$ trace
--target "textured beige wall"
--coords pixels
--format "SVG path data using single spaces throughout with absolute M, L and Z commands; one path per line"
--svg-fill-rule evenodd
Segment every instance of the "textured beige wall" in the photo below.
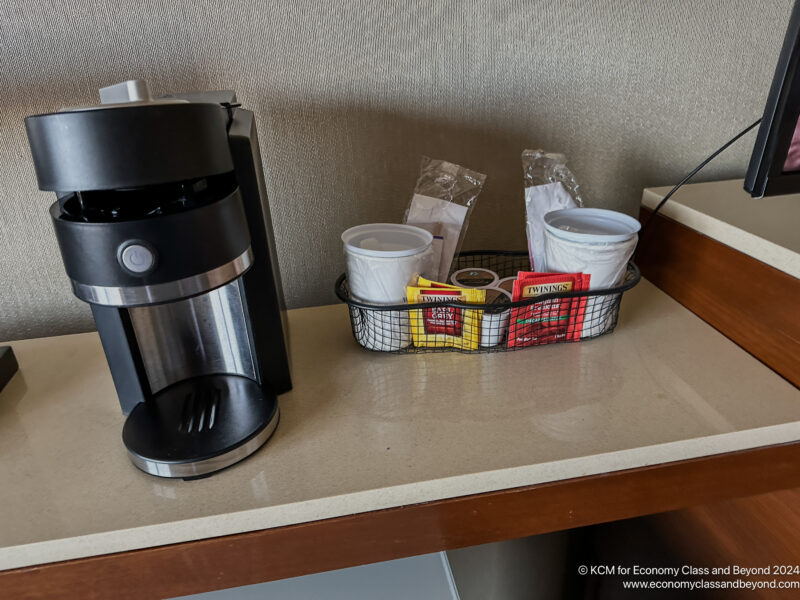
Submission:
M 37 192 L 23 127 L 23 116 L 70 106 L 96 103 L 96 88 L 129 78 L 146 78 L 155 93 L 196 89 L 233 88 L 257 117 L 287 301 L 294 307 L 333 302 L 332 283 L 342 268 L 339 233 L 355 223 L 400 220 L 413 188 L 420 154 L 449 159 L 489 174 L 488 183 L 474 213 L 467 241 L 469 247 L 524 247 L 520 153 L 527 146 L 566 151 L 589 204 L 634 212 L 643 186 L 669 184 L 760 114 L 791 6 L 791 0 L 711 0 L 377 1 L 373 0 L 309 1 L 53 1 L 35 0 L 0 4 L 0 284 L 0 340 L 91 329 L 90 311 L 71 296 L 46 214 L 53 195 Z M 707 170 L 705 179 L 742 176 L 753 139 L 746 139 Z

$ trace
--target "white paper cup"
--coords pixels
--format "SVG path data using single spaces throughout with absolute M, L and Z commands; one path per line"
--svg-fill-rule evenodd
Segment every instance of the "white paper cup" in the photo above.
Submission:
M 601 209 L 567 209 L 548 213 L 545 217 L 545 271 L 570 273 L 575 272 L 591 274 L 589 290 L 608 289 L 619 285 L 624 281 L 628 263 L 634 253 L 638 240 L 639 223 L 633 218 L 618 212 Z M 615 296 L 596 296 L 587 299 L 582 336 L 586 337 L 598 335 L 605 332 L 612 325 Z
M 403 304 L 406 300 L 406 288 L 420 274 L 427 275 L 433 263 L 433 256 L 431 252 L 432 234 L 418 227 L 398 224 L 368 224 L 350 228 L 342 234 L 349 291 L 353 298 L 362 302 L 379 305 Z M 383 311 L 351 308 L 357 339 L 361 345 L 372 350 L 393 351 L 408 347 L 412 341 L 408 311 Z
M 626 241 L 607 244 L 588 244 L 568 241 L 554 235 L 549 231 L 545 231 L 546 271 L 567 273 L 578 272 L 590 274 L 590 290 L 613 288 L 622 283 L 627 269 L 627 265 L 635 249 L 638 239 L 637 235 Z
M 405 302 L 407 285 L 418 275 L 428 273 L 432 256 L 429 250 L 433 240 L 433 235 L 421 228 L 408 225 L 394 224 L 370 224 L 357 226 L 347 230 L 341 235 L 344 245 L 347 279 L 350 292 L 355 298 L 364 302 L 379 304 L 399 304 Z
M 408 311 L 401 311 L 389 310 L 385 311 L 364 309 L 357 307 L 351 306 L 350 311 L 356 338 L 360 345 L 367 349 L 386 352 L 400 350 L 408 347 L 412 341 L 410 320 Z

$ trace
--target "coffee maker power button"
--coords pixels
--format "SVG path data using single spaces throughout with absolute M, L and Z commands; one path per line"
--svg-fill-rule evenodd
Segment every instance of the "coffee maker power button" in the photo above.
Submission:
M 124 268 L 133 273 L 138 274 L 143 274 L 149 272 L 154 266 L 156 261 L 155 252 L 143 244 L 135 243 L 127 243 L 121 250 L 118 256 L 119 261 Z

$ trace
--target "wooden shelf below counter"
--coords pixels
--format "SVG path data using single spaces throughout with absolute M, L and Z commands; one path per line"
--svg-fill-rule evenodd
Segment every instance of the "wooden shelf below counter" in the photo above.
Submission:
M 12 342 L 21 368 L 0 398 L 0 523 L 0 597 L 44 596 L 142 598 L 176 596 L 602 522 L 800 485 L 800 391 L 646 281 L 624 296 L 618 330 L 596 340 L 487 355 L 435 354 L 396 356 L 365 352 L 353 342 L 344 305 L 295 310 L 289 313 L 295 390 L 281 397 L 282 423 L 267 446 L 239 465 L 202 481 L 159 480 L 138 471 L 129 463 L 119 436 L 123 420 L 96 333 Z

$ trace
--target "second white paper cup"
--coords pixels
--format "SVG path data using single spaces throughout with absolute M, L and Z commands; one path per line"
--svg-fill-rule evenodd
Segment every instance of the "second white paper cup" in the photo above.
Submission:
M 574 242 L 562 239 L 554 235 L 549 231 L 545 231 L 546 271 L 570 273 L 587 273 L 591 275 L 590 282 L 590 290 L 605 289 L 619 285 L 624 279 L 628 263 L 634 252 L 638 239 L 636 235 L 628 241 L 605 244 L 590 244 Z
M 572 209 L 568 212 L 579 217 L 583 214 L 591 219 L 596 215 L 601 219 L 610 219 L 614 232 L 604 233 L 602 220 L 595 231 L 580 231 L 579 227 L 564 230 L 554 226 L 553 222 L 566 221 L 562 216 L 569 211 L 556 211 L 545 216 L 545 271 L 570 273 L 574 272 L 591 274 L 589 290 L 607 289 L 620 285 L 624 280 L 628 265 L 638 242 L 638 222 L 624 214 L 600 209 Z M 582 336 L 587 337 L 598 335 L 606 331 L 612 323 L 615 296 L 596 296 L 587 299 Z

